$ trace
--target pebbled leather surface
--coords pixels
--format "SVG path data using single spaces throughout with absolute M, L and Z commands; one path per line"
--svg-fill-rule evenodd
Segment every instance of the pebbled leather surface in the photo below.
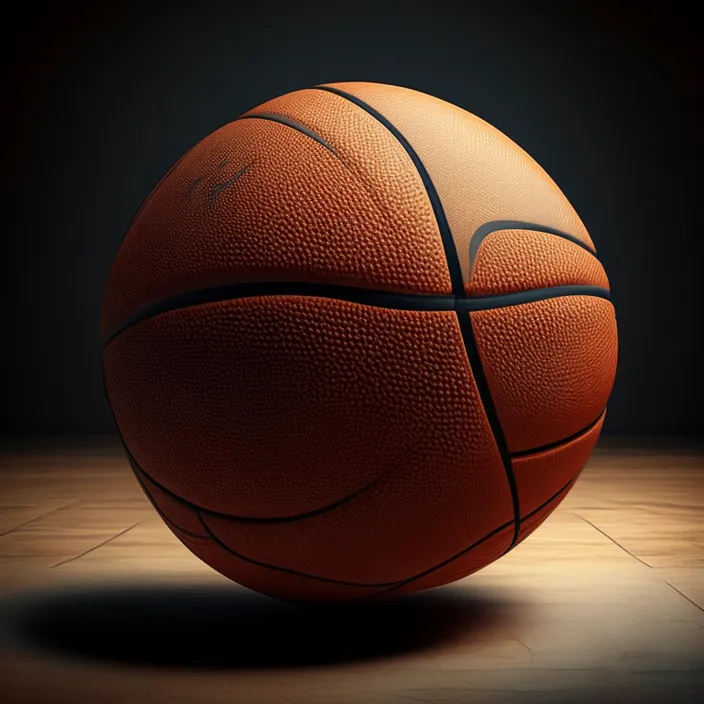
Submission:
M 470 281 L 465 288 L 469 295 L 485 295 L 510 293 L 553 286 L 574 285 L 593 285 L 608 289 L 609 282 L 603 267 L 595 256 L 575 243 L 551 234 L 527 230 L 499 230 L 491 233 L 482 241 L 475 258 Z
M 229 283 L 279 280 L 333 283 L 402 292 L 446 294 L 451 290 L 448 269 L 438 228 L 423 182 L 403 147 L 376 119 L 341 97 L 320 90 L 303 90 L 269 101 L 248 114 L 275 112 L 292 117 L 317 132 L 334 147 L 336 154 L 296 129 L 265 119 L 236 120 L 209 135 L 187 153 L 150 196 L 134 221 L 115 259 L 105 291 L 101 321 L 103 337 L 144 306 L 180 293 Z
M 570 233 L 591 246 L 592 241 L 580 218 L 559 188 L 538 163 L 510 138 L 480 118 L 448 102 L 412 89 L 375 83 L 357 82 L 327 84 L 359 97 L 382 114 L 401 131 L 421 159 L 439 194 L 455 241 L 466 284 L 468 277 L 469 263 L 468 254 L 471 237 L 481 225 L 494 220 L 513 220 L 545 225 Z
M 521 512 L 524 516 L 536 509 L 581 472 L 595 445 L 603 425 L 605 415 L 603 414 L 597 423 L 587 431 L 576 438 L 554 448 L 526 456 L 513 458 L 512 464 L 519 497 Z
M 172 528 L 173 532 L 189 550 L 211 567 L 228 578 L 251 589 L 276 598 L 299 601 L 347 601 L 371 596 L 383 590 L 385 587 L 349 585 L 314 579 L 258 565 L 235 556 L 211 539 L 204 539 L 183 534 Z
M 336 300 L 297 296 L 270 296 L 194 306 L 161 315 L 128 328 L 108 345 L 105 354 L 105 380 L 119 430 L 136 463 L 157 483 L 200 508 L 242 517 L 281 518 L 316 511 L 362 490 L 361 494 L 329 511 L 285 523 L 239 522 L 206 514 L 205 523 L 222 541 L 246 556 L 275 565 L 347 581 L 373 582 L 403 579 L 440 562 L 514 517 L 508 482 L 469 367 L 456 317 L 453 312 L 395 311 Z
M 514 531 L 513 524 L 493 535 L 467 552 L 451 560 L 447 563 L 416 579 L 393 590 L 392 593 L 397 595 L 442 586 L 472 574 L 493 562 L 501 556 L 510 544 Z
M 197 513 L 190 505 L 167 492 L 157 485 L 131 461 L 132 468 L 143 490 L 163 519 L 172 527 L 177 527 L 182 533 L 194 535 L 194 537 L 209 538 L 209 535 Z
M 106 390 L 142 486 L 175 534 L 206 563 L 243 585 L 282 598 L 346 599 L 375 594 L 419 574 L 396 593 L 438 586 L 476 571 L 501 555 L 511 540 L 513 512 L 507 476 L 477 391 L 454 312 L 387 310 L 334 299 L 277 295 L 190 306 L 157 315 L 125 329 L 106 346 L 103 359 Z M 296 281 L 358 286 L 401 293 L 448 294 L 451 290 L 447 262 L 428 196 L 407 152 L 378 120 L 341 96 L 310 88 L 273 99 L 210 135 L 186 153 L 162 179 L 137 214 L 112 268 L 102 305 L 101 332 L 104 337 L 147 304 L 197 289 L 250 281 Z M 551 513 L 567 492 L 532 516 L 525 515 L 580 472 L 602 424 L 567 443 L 603 410 L 614 380 L 617 351 L 616 323 L 611 303 L 597 297 L 573 296 L 471 313 L 477 347 L 510 452 L 564 441 L 559 448 L 513 459 L 522 513 L 521 540 Z M 492 220 L 521 220 L 563 230 L 592 245 L 584 225 L 552 180 L 520 147 L 484 121 L 443 101 L 408 89 L 365 83 L 331 84 L 368 102 L 400 129 L 419 155 L 434 182 L 451 226 L 467 284 L 469 242 L 477 227 Z M 541 231 L 503 230 L 488 235 L 479 249 L 468 294 L 486 295 L 573 284 L 609 285 L 598 259 L 573 243 Z M 278 115 L 302 128 L 254 117 L 259 113 Z
M 610 301 L 590 296 L 568 296 L 503 308 L 472 312 L 471 318 L 483 367 L 510 452 L 516 452 L 554 443 L 577 432 L 596 419 L 605 406 L 613 386 L 617 361 L 617 340 L 614 310 Z

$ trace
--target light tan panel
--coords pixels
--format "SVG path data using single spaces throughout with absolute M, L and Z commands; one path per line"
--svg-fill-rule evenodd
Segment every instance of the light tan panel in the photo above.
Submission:
M 344 82 L 328 85 L 356 96 L 379 112 L 401 132 L 419 156 L 432 179 L 443 205 L 457 248 L 465 283 L 468 279 L 470 239 L 477 228 L 489 221 L 514 220 L 543 225 L 564 231 L 592 246 L 591 239 L 583 223 L 560 189 L 536 161 L 504 134 L 480 118 L 450 103 L 411 89 L 374 83 Z

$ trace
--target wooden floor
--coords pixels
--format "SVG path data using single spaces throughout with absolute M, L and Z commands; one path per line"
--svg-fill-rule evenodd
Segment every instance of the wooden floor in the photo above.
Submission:
M 536 704 L 598 702 L 629 703 L 694 701 L 704 684 L 704 450 L 693 444 L 624 441 L 602 443 L 573 491 L 543 527 L 511 553 L 479 573 L 454 585 L 378 605 L 318 608 L 287 605 L 255 595 L 226 581 L 192 556 L 167 530 L 140 490 L 115 442 L 91 441 L 79 445 L 7 446 L 2 453 L 0 477 L 0 700 L 5 703 L 178 704 L 300 703 L 313 704 L 528 702 Z

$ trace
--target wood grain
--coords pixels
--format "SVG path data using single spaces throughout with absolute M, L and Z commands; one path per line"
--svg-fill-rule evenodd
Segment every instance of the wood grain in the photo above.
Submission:
M 0 700 L 11 703 L 70 702 L 180 702 L 307 702 L 439 702 L 672 702 L 693 700 L 704 681 L 704 455 L 701 445 L 679 439 L 602 439 L 574 490 L 546 523 L 522 545 L 486 569 L 454 585 L 368 608 L 331 607 L 317 611 L 266 599 L 228 582 L 191 555 L 168 531 L 145 498 L 113 438 L 5 445 L 0 461 L 0 645 Z

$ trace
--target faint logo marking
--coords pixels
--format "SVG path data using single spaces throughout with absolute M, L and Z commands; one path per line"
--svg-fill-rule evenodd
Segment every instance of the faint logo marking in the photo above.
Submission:
M 247 171 L 254 161 L 241 169 L 228 179 L 222 182 L 208 185 L 206 193 L 206 202 L 210 207 L 214 207 L 218 198 L 222 192 L 240 179 Z M 191 195 L 205 179 L 205 176 L 199 176 L 192 181 L 189 185 L 186 192 L 187 197 Z M 219 163 L 216 168 L 222 171 L 230 162 L 228 159 Z

